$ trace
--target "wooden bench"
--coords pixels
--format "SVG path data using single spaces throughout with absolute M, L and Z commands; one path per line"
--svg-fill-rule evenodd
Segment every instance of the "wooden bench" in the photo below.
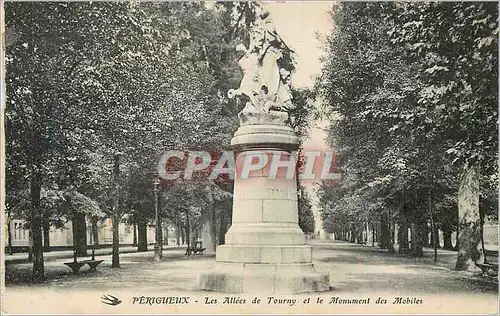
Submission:
M 193 254 L 195 255 L 199 254 L 197 255 L 203 255 L 204 250 L 206 250 L 206 248 L 197 248 L 193 249 Z
M 476 266 L 480 268 L 482 271 L 482 273 L 487 275 L 496 276 L 498 275 L 498 264 L 482 263 L 476 263 Z
M 67 266 L 76 274 L 82 266 L 86 264 L 86 262 L 81 262 L 73 261 L 75 262 L 71 262 L 63 263 Z
M 200 241 L 197 241 L 193 242 L 194 246 L 192 247 L 188 247 L 186 251 L 185 255 L 190 256 L 191 254 L 196 255 L 203 255 L 204 250 L 206 250 L 207 249 L 202 247 L 202 242 Z
M 89 266 L 91 271 L 96 271 L 97 266 L 101 264 L 104 260 L 97 260 L 93 259 L 95 260 L 86 260 L 81 262 L 83 262 Z
M 485 259 L 483 263 L 479 263 L 475 262 L 475 265 L 480 268 L 483 274 L 483 275 L 498 276 L 498 251 L 494 251 L 484 250 L 484 253 Z
M 104 260 L 95 260 L 95 251 L 93 248 L 92 252 L 92 256 L 90 260 L 77 261 L 77 256 L 75 251 L 74 254 L 73 262 L 71 262 L 63 263 L 67 266 L 72 270 L 74 274 L 78 273 L 80 269 L 81 268 L 86 264 L 89 266 L 91 271 L 96 271 L 97 266 L 101 264 Z

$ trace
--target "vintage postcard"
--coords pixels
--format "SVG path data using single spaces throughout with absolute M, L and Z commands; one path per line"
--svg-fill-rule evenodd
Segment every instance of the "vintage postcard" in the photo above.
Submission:
M 59 314 L 281 314 L 358 315 L 383 314 L 498 315 L 498 183 L 498 56 L 499 23 L 497 2 L 189 1 L 48 2 L 1 1 L 2 45 L 0 135 L 0 199 L 2 223 L 2 269 L 1 310 L 4 315 Z

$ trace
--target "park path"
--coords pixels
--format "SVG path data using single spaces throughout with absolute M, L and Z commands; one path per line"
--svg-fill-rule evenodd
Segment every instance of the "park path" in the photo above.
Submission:
M 344 242 L 314 241 L 316 265 L 318 270 L 330 271 L 331 285 L 339 293 L 355 292 L 360 293 L 378 291 L 385 291 L 396 292 L 404 295 L 454 293 L 459 294 L 467 294 L 476 293 L 480 294 L 489 293 L 496 296 L 498 292 L 498 281 L 494 278 L 488 278 L 469 273 L 456 271 L 453 270 L 456 260 L 457 252 L 438 249 L 438 261 L 433 263 L 433 249 L 425 248 L 423 258 L 411 258 L 405 255 L 390 254 L 385 250 L 366 245 L 360 245 Z
M 425 258 L 410 258 L 366 245 L 360 245 L 344 242 L 320 240 L 309 240 L 313 248 L 314 263 L 318 271 L 330 272 L 330 282 L 334 291 L 339 293 L 385 291 L 395 291 L 402 294 L 409 293 L 415 294 L 450 293 L 489 293 L 494 295 L 498 294 L 498 283 L 496 278 L 486 278 L 452 270 L 457 252 L 443 250 L 439 250 L 437 263 L 432 263 L 432 249 L 426 249 Z M 79 275 L 72 275 L 67 267 L 62 264 L 69 259 L 53 259 L 45 263 L 48 281 L 35 287 L 51 287 L 75 290 L 118 287 L 123 288 L 150 288 L 155 290 L 196 291 L 196 279 L 201 272 L 211 269 L 215 264 L 213 255 L 185 257 L 183 248 L 172 247 L 164 251 L 164 258 L 162 262 L 153 262 L 151 251 L 142 253 L 133 252 L 121 254 L 121 269 L 111 269 L 111 255 L 97 254 L 96 258 L 105 260 L 96 272 L 87 272 L 85 267 Z M 31 273 L 31 264 L 27 263 L 6 264 L 6 287 L 25 287 Z
M 153 262 L 153 251 L 138 253 L 124 253 L 120 255 L 121 268 L 111 269 L 111 255 L 100 255 L 95 258 L 105 260 L 96 272 L 83 271 L 78 275 L 73 275 L 63 263 L 69 259 L 55 259 L 46 262 L 45 266 L 48 279 L 44 284 L 31 285 L 27 283 L 31 273 L 31 263 L 17 263 L 6 265 L 6 291 L 3 298 L 10 311 L 21 314 L 38 313 L 62 314 L 104 313 L 133 314 L 152 313 L 215 314 L 223 313 L 219 305 L 204 305 L 203 300 L 208 296 L 213 297 L 220 294 L 197 290 L 197 278 L 199 274 L 215 266 L 215 255 L 194 256 L 188 257 L 184 256 L 185 249 L 173 248 L 165 251 L 162 262 Z M 440 250 L 437 264 L 432 262 L 432 249 L 427 249 L 425 258 L 408 258 L 369 246 L 334 241 L 308 240 L 313 247 L 313 260 L 318 271 L 329 272 L 332 290 L 308 295 L 315 301 L 319 295 L 328 301 L 333 297 L 348 298 L 371 297 L 371 306 L 355 305 L 311 305 L 306 313 L 351 314 L 375 313 L 416 314 L 498 314 L 498 281 L 494 278 L 486 278 L 452 270 L 457 252 Z M 187 306 L 145 305 L 132 304 L 133 296 L 161 296 L 182 295 L 198 300 Z M 265 314 L 269 313 L 290 314 L 305 314 L 304 309 L 281 306 L 279 310 L 264 305 L 254 306 L 248 304 L 230 313 Z M 423 300 L 426 304 L 414 305 L 396 305 L 389 303 L 397 297 L 416 297 Z M 115 308 L 102 304 L 100 297 L 104 294 L 111 294 L 120 297 L 124 303 Z M 379 296 L 390 301 L 386 307 L 373 303 Z M 14 303 L 26 299 L 28 303 L 24 305 Z M 305 297 L 298 295 L 301 300 Z

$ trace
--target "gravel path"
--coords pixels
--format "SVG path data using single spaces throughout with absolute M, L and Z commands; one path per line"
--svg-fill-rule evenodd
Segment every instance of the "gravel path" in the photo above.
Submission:
M 425 258 L 414 258 L 388 253 L 375 247 L 339 242 L 313 240 L 309 242 L 314 248 L 313 252 L 316 268 L 321 271 L 330 271 L 331 285 L 336 292 L 395 291 L 399 293 L 489 293 L 498 294 L 498 279 L 477 276 L 468 273 L 453 271 L 457 252 L 439 250 L 438 263 L 433 263 L 431 249 L 427 249 Z M 93 289 L 101 286 L 105 288 L 149 288 L 159 290 L 196 291 L 196 278 L 200 272 L 211 269 L 214 265 L 214 255 L 185 257 L 183 249 L 170 248 L 164 252 L 164 261 L 154 263 L 151 251 L 144 253 L 121 253 L 121 269 L 111 269 L 111 255 L 100 255 L 95 258 L 106 260 L 99 267 L 97 272 L 90 272 L 85 265 L 79 275 L 73 275 L 63 263 L 72 260 L 64 259 L 53 259 L 45 263 L 48 281 L 35 287 L 53 287 L 78 290 Z M 6 265 L 6 287 L 27 287 L 31 276 L 31 263 Z

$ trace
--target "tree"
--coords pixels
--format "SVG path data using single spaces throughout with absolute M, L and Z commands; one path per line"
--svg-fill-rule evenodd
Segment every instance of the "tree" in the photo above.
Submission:
M 399 134 L 399 124 L 404 123 L 408 117 L 404 110 L 412 108 L 416 83 L 411 76 L 413 67 L 400 57 L 400 51 L 390 46 L 388 39 L 389 24 L 385 23 L 384 16 L 393 10 L 393 4 L 353 3 L 345 3 L 335 6 L 332 12 L 335 26 L 327 42 L 328 56 L 323 60 L 324 64 L 321 78 L 318 80 L 316 89 L 328 107 L 326 113 L 333 113 L 340 118 L 332 121 L 329 133 L 330 146 L 338 150 L 338 162 L 343 174 L 343 178 L 338 187 L 323 186 L 322 194 L 331 189 L 336 197 L 332 204 L 323 200 L 324 210 L 323 218 L 328 222 L 332 212 L 341 212 L 346 214 L 340 218 L 343 224 L 335 225 L 338 235 L 349 235 L 349 240 L 355 240 L 358 234 L 353 223 L 362 223 L 368 221 L 380 225 L 381 239 L 379 245 L 385 248 L 390 248 L 393 222 L 400 211 L 397 207 L 403 190 L 413 190 L 408 185 L 413 179 L 418 177 L 417 167 L 408 164 L 419 153 L 414 146 L 416 137 L 406 138 Z M 408 219 L 419 220 L 421 216 L 408 216 Z M 418 239 L 414 239 L 413 245 L 417 246 Z M 414 232 L 420 225 L 414 225 Z M 357 225 L 364 228 L 368 225 Z
M 153 155 L 168 145 L 183 147 L 181 142 L 197 140 L 202 134 L 199 130 L 211 111 L 210 106 L 216 103 L 211 90 L 213 79 L 205 66 L 187 62 L 191 47 L 184 45 L 189 38 L 174 12 L 179 11 L 177 4 L 79 3 L 20 4 L 6 5 L 6 19 L 10 34 L 14 34 L 16 39 L 9 47 L 6 79 L 8 84 L 7 127 L 8 169 L 20 171 L 12 174 L 11 179 L 18 179 L 18 187 L 29 189 L 31 200 L 31 212 L 28 217 L 32 227 L 34 258 L 33 278 L 35 282 L 43 279 L 42 225 L 43 215 L 40 203 L 42 186 L 60 185 L 61 190 L 72 187 L 78 191 L 84 191 L 105 205 L 101 207 L 107 211 L 111 210 L 114 218 L 114 247 L 113 266 L 119 267 L 117 226 L 123 212 L 119 199 L 122 194 L 118 177 L 120 170 L 126 171 L 128 164 L 141 158 L 145 154 Z M 178 134 L 180 141 L 175 144 L 171 139 L 159 139 L 160 133 Z M 179 111 L 178 104 L 191 104 Z M 205 134 L 219 127 L 205 128 Z M 101 165 L 94 169 L 96 159 Z
M 31 208 L 29 219 L 33 244 L 34 261 L 33 266 L 33 282 L 44 280 L 42 237 L 43 213 L 41 203 L 41 192 L 44 185 L 50 187 L 59 182 L 69 185 L 84 164 L 75 169 L 71 168 L 88 147 L 81 145 L 99 146 L 95 143 L 88 143 L 96 137 L 86 137 L 93 134 L 93 127 L 98 127 L 96 120 L 86 120 L 85 109 L 82 105 L 89 100 L 89 95 L 100 95 L 95 87 L 85 96 L 86 87 L 92 80 L 88 77 L 82 80 L 98 64 L 107 58 L 117 57 L 113 44 L 117 35 L 113 30 L 125 20 L 130 7 L 124 4 L 29 3 L 13 3 L 6 6 L 6 25 L 17 38 L 7 52 L 7 67 L 8 101 L 6 109 L 8 131 L 7 142 L 8 161 L 17 164 L 12 168 L 20 168 L 30 194 Z M 88 122 L 96 122 L 91 128 Z M 106 32 L 98 31 L 106 28 Z
M 419 59 L 420 63 L 419 75 L 422 85 L 418 103 L 425 108 L 424 114 L 434 113 L 433 125 L 446 140 L 443 144 L 450 159 L 460 170 L 458 198 L 459 220 L 459 253 L 456 266 L 457 270 L 475 270 L 474 262 L 482 259 L 482 228 L 479 201 L 479 175 L 496 173 L 498 145 L 496 104 L 498 97 L 497 83 L 498 71 L 498 14 L 497 5 L 490 3 L 446 3 L 432 4 L 428 3 L 411 6 L 402 5 L 398 16 L 402 22 L 394 27 L 393 42 L 407 46 L 406 56 L 410 59 Z
M 312 209 L 312 204 L 310 200 L 309 194 L 307 192 L 304 187 L 300 186 L 298 192 L 298 222 L 299 226 L 305 234 L 310 233 L 315 233 L 315 226 L 314 217 Z
M 455 183 L 459 173 L 467 174 L 471 177 L 481 172 L 487 175 L 496 173 L 496 140 L 496 123 L 497 112 L 492 105 L 496 101 L 497 44 L 495 36 L 498 32 L 496 6 L 487 4 L 373 3 L 341 3 L 332 10 L 335 26 L 326 44 L 328 53 L 317 89 L 326 101 L 328 113 L 336 112 L 341 118 L 332 122 L 330 132 L 330 144 L 339 149 L 339 164 L 343 171 L 343 179 L 339 188 L 323 189 L 324 218 L 328 221 L 333 216 L 346 224 L 363 207 L 372 221 L 377 212 L 382 218 L 382 227 L 389 227 L 389 235 L 393 235 L 392 224 L 386 225 L 384 221 L 398 221 L 400 226 L 411 227 L 411 255 L 421 256 L 428 220 L 434 224 L 433 235 L 439 224 L 449 237 L 456 224 L 455 207 L 461 203 L 461 219 L 465 213 L 475 213 L 459 226 L 471 232 L 463 234 L 465 251 L 459 258 L 467 258 L 481 238 L 479 204 L 473 196 L 481 192 L 475 184 L 469 189 Z M 473 208 L 459 202 L 463 197 L 457 196 L 457 191 L 466 195 Z M 328 202 L 329 191 L 333 191 L 336 200 Z M 340 216 L 331 212 L 342 212 L 345 216 Z M 478 171 L 471 174 L 468 168 Z M 466 164 L 465 169 L 456 165 Z M 468 184 L 477 183 L 477 178 Z

